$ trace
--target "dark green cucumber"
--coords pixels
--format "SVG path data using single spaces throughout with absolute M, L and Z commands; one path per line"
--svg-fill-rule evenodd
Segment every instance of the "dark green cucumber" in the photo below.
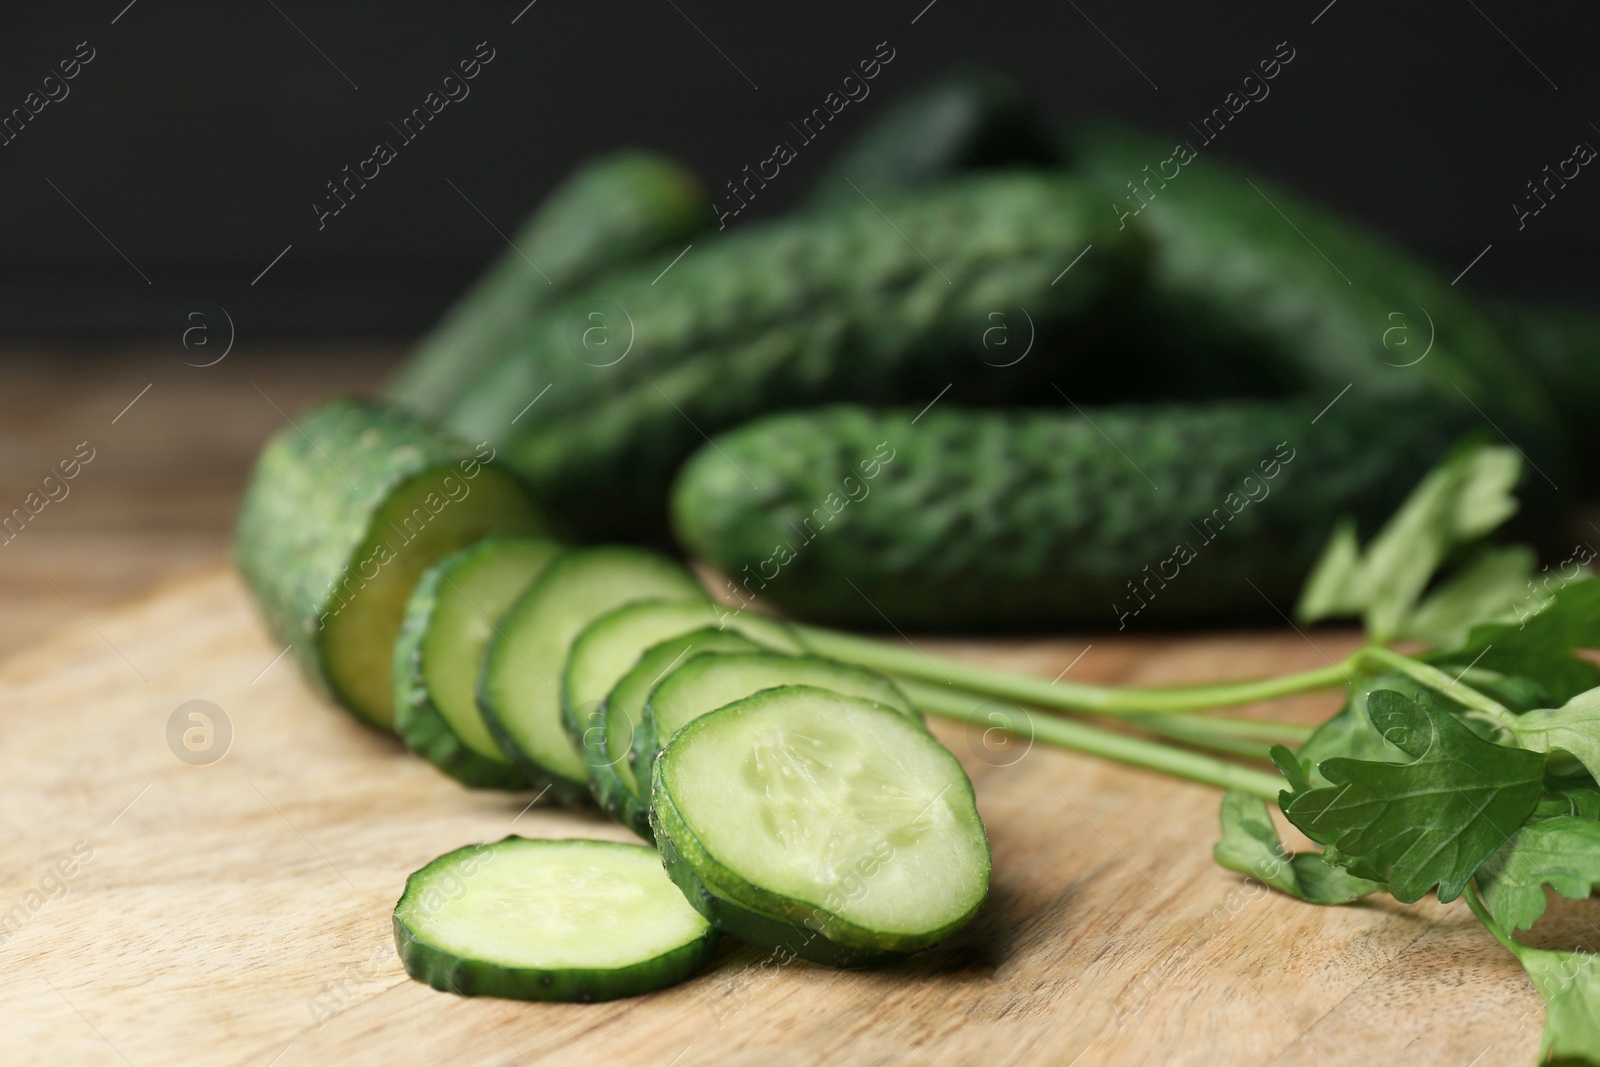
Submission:
M 546 504 L 583 539 L 642 540 L 663 535 L 667 485 L 680 462 L 711 433 L 775 408 L 833 399 L 927 401 L 950 385 L 969 403 L 1012 397 L 1026 380 L 1038 385 L 1083 347 L 1099 312 L 1127 288 L 1142 259 L 1140 244 L 1108 217 L 1100 197 L 1072 178 L 1046 173 L 1017 173 L 968 178 L 729 232 L 696 248 L 668 270 L 668 258 L 608 274 L 536 320 L 494 388 L 519 400 L 550 390 L 512 427 L 520 403 L 487 420 L 452 412 L 451 425 L 498 443 Z M 1000 321 L 1006 322 L 1020 347 L 1031 330 L 1056 361 L 1030 358 L 1003 368 L 984 347 Z M 1095 247 L 1064 278 L 1061 273 L 1091 244 Z
M 279 640 L 292 643 L 305 674 L 314 684 L 369 723 L 389 729 L 393 719 L 392 656 L 407 600 L 418 575 L 438 558 L 494 533 L 538 534 L 545 524 L 515 478 L 495 463 L 489 445 L 471 446 L 400 410 L 345 398 L 320 405 L 277 433 L 261 453 L 242 501 L 237 524 L 236 559 Z
M 1220 162 L 1204 145 L 1176 144 L 1123 128 L 1099 126 L 1078 131 L 1067 147 L 1069 168 L 1101 190 L 1101 210 L 1128 228 L 1148 235 L 1153 253 L 1140 326 L 1154 336 L 1136 358 L 1105 359 L 1098 372 L 1121 383 L 1124 397 L 1216 395 L 1215 391 L 1321 397 L 1323 404 L 1352 382 L 1365 396 L 1475 403 L 1515 436 L 1554 440 L 1554 410 L 1542 385 L 1515 360 L 1480 304 L 1431 267 L 1317 202 Z M 1086 383 L 1076 391 L 1118 395 L 1114 385 Z
M 893 709 L 920 723 L 922 715 L 893 681 L 875 671 L 817 656 L 780 654 L 769 651 L 734 652 L 694 657 L 665 677 L 650 692 L 634 730 L 631 757 L 636 782 L 649 782 L 651 765 L 660 750 L 677 731 L 704 714 L 766 689 L 800 685 L 826 689 L 843 695 L 871 701 Z
M 619 151 L 578 167 L 517 232 L 509 247 L 420 344 L 386 389 L 389 398 L 424 414 L 439 416 L 459 405 L 480 405 L 493 399 L 484 392 L 484 379 L 538 312 L 560 294 L 607 269 L 667 247 L 676 249 L 709 224 L 713 213 L 701 182 L 681 164 L 646 151 Z M 532 396 L 502 398 L 520 409 Z
M 393 913 L 396 948 L 409 976 L 434 988 L 467 996 L 491 996 L 526 1000 L 595 1002 L 631 996 L 673 985 L 691 976 L 712 953 L 717 934 L 666 876 L 656 852 L 645 846 L 593 840 L 533 840 L 512 836 L 493 844 L 473 845 L 445 854 L 411 875 Z
M 510 763 L 484 723 L 476 699 L 476 681 L 486 647 L 498 621 L 511 604 L 561 550 L 557 542 L 527 537 L 491 537 L 442 559 L 425 571 L 412 591 L 394 651 L 395 729 L 407 746 L 459 781 L 471 786 L 512 789 L 525 787 L 526 779 Z
M 1415 405 L 1384 404 L 1353 392 L 1319 415 L 1327 401 L 1109 408 L 1085 414 L 1061 409 L 964 410 L 942 404 L 924 413 L 839 407 L 769 417 L 722 436 L 687 463 L 676 487 L 672 510 L 683 543 L 691 554 L 727 572 L 748 596 L 808 619 L 863 627 L 1037 629 L 1275 618 L 1271 602 L 1289 603 L 1340 516 L 1352 514 L 1370 530 L 1477 418 Z
M 767 690 L 697 718 L 677 733 L 653 765 L 650 817 L 669 873 L 695 907 L 721 928 L 759 948 L 780 950 L 829 965 L 856 966 L 909 954 L 935 943 L 964 925 L 980 908 L 987 894 L 991 858 L 970 783 L 958 761 L 918 724 L 892 708 L 814 688 L 796 686 Z
M 488 646 L 478 683 L 478 701 L 486 724 L 511 761 L 535 787 L 548 790 L 552 798 L 565 804 L 589 797 L 587 765 L 564 731 L 560 690 L 572 643 L 592 621 L 621 605 L 640 600 L 705 598 L 704 592 L 690 573 L 673 561 L 644 550 L 622 547 L 571 549 L 557 558 L 507 611 Z
M 1042 119 L 1019 84 L 1007 74 L 988 67 L 965 67 L 947 73 L 896 99 L 844 147 L 814 186 L 808 202 L 822 207 L 888 188 L 922 185 L 966 171 L 1011 166 L 1048 165 L 1056 161 L 1056 152 Z
M 671 638 L 647 650 L 611 690 L 603 704 L 600 736 L 586 735 L 585 741 L 594 748 L 588 758 L 591 794 L 606 813 L 648 840 L 653 837 L 648 820 L 648 805 L 640 783 L 648 781 L 648 774 L 642 779 L 635 774 L 632 752 L 636 732 L 643 718 L 646 700 L 657 683 L 682 665 L 705 653 L 758 651 L 761 646 L 733 630 L 712 627 Z

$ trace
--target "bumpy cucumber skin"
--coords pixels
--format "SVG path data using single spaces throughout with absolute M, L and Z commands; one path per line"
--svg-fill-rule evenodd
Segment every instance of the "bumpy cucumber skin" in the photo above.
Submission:
M 541 765 L 526 753 L 506 728 L 485 688 L 499 647 L 504 635 L 491 639 L 478 685 L 478 704 L 486 725 L 509 759 L 529 784 L 556 803 L 569 806 L 580 805 L 591 798 L 587 775 L 582 781 L 554 773 Z M 604 546 L 574 550 L 568 556 L 581 552 L 591 557 L 606 553 L 619 559 L 659 561 L 663 567 L 673 566 L 669 561 L 651 552 L 626 546 Z M 549 579 L 562 564 L 562 558 L 557 558 L 507 612 L 501 624 L 502 631 L 513 630 L 515 617 L 530 600 L 541 583 Z
M 396 732 L 408 747 L 447 774 L 469 787 L 519 791 L 528 785 L 524 775 L 509 763 L 489 759 L 467 746 L 449 724 L 433 700 L 422 664 L 422 647 L 437 604 L 439 587 L 455 569 L 482 552 L 492 551 L 501 538 L 489 538 L 439 561 L 425 571 L 414 588 L 394 650 Z M 551 541 L 551 557 L 560 550 Z
M 953 70 L 894 100 L 835 157 L 808 197 L 808 206 L 824 207 L 885 189 L 921 185 L 972 170 L 1011 166 L 1048 166 L 1058 158 L 1045 125 L 1020 85 L 1011 76 L 992 68 L 972 66 Z
M 1245 402 L 1204 406 L 1150 406 L 1100 409 L 1089 418 L 1064 409 L 962 410 L 942 404 L 924 413 L 839 407 L 768 417 L 722 436 L 687 463 L 676 486 L 672 509 L 679 534 L 689 553 L 721 569 L 756 595 L 798 616 L 837 625 L 910 628 L 1039 629 L 1127 625 L 1274 618 L 1270 602 L 1291 599 L 1340 515 L 1354 514 L 1366 529 L 1379 522 L 1462 432 L 1479 428 L 1472 419 L 1415 405 L 1380 404 L 1352 393 L 1317 419 L 1321 404 Z M 1192 559 L 1164 567 L 1180 543 L 1191 547 Z M 1261 477 L 1268 463 L 1277 465 L 1275 479 Z
M 588 1003 L 619 999 L 665 988 L 688 979 L 704 964 L 714 949 L 720 932 L 713 926 L 708 928 L 704 937 L 658 957 L 626 968 L 609 970 L 575 968 L 556 971 L 507 967 L 459 957 L 419 940 L 398 916 L 399 908 L 413 892 L 413 884 L 423 886 L 426 873 L 463 849 L 434 860 L 409 877 L 392 921 L 397 951 L 409 976 L 435 989 L 465 996 L 486 996 L 535 1001 Z M 523 839 L 511 834 L 496 845 Z M 472 849 L 496 846 L 465 846 Z
M 900 959 L 932 946 L 966 925 L 985 904 L 993 860 L 982 818 L 975 820 L 984 840 L 984 895 L 967 912 L 939 929 L 898 937 L 854 925 L 820 907 L 771 893 L 733 876 L 740 885 L 721 884 L 715 876 L 725 869 L 682 818 L 663 779 L 673 750 L 670 744 L 651 764 L 650 819 L 654 838 L 668 874 L 693 906 L 715 926 L 757 948 L 789 954 L 830 967 L 857 968 Z M 703 716 L 676 733 L 671 742 L 692 741 L 695 732 L 712 726 L 715 716 L 739 713 L 740 705 L 780 697 L 787 691 L 811 687 L 778 687 Z M 967 800 L 977 807 L 971 784 L 957 763 Z M 884 713 L 905 719 L 898 710 L 877 704 Z M 828 934 L 809 924 L 808 920 L 828 929 Z
M 608 269 L 671 246 L 675 249 L 711 223 L 712 209 L 700 181 L 680 163 L 652 153 L 628 149 L 583 164 L 562 182 L 516 234 L 514 246 L 499 257 L 417 348 L 386 389 L 390 399 L 430 416 L 440 416 L 458 406 L 496 410 L 512 404 L 512 416 L 532 397 L 498 396 L 486 384 L 492 367 L 502 359 L 533 317 L 562 293 Z
M 1082 350 L 1102 308 L 1120 298 L 1140 268 L 1144 250 L 1131 231 L 1119 232 L 1098 194 L 1072 178 L 1055 174 L 1004 172 L 891 193 L 825 212 L 739 228 L 705 241 L 664 273 L 671 257 L 610 273 L 542 315 L 524 337 L 495 387 L 524 401 L 551 387 L 521 421 L 468 419 L 453 411 L 446 422 L 471 437 L 493 440 L 578 540 L 664 540 L 667 487 L 679 463 L 711 433 L 770 410 L 832 400 L 924 402 L 952 383 L 973 402 L 1015 397 L 1020 383 L 1052 374 L 1050 361 L 1035 358 L 1002 368 L 983 344 L 1001 315 L 1021 345 L 1029 315 L 1040 346 L 1068 354 Z M 1049 284 L 1090 243 L 1095 247 L 1058 285 Z
M 1167 396 L 1192 396 L 1220 377 L 1231 390 L 1330 397 L 1350 383 L 1371 397 L 1436 398 L 1460 404 L 1464 393 L 1514 435 L 1557 443 L 1555 410 L 1540 383 L 1514 358 L 1480 304 L 1406 251 L 1307 197 L 1222 163 L 1202 144 L 1198 157 L 1179 167 L 1174 144 L 1127 128 L 1099 125 L 1076 131 L 1065 147 L 1068 168 L 1101 188 L 1103 211 L 1148 235 L 1153 250 L 1144 315 L 1156 338 L 1138 360 L 1124 360 L 1136 373 L 1129 384 L 1168 388 Z M 1163 350 L 1179 358 L 1162 361 Z
M 590 790 L 597 804 L 613 819 L 632 830 L 648 841 L 653 839 L 647 801 L 631 792 L 618 774 L 608 754 L 609 738 L 596 738 L 586 733 L 583 739 L 590 770 Z M 734 631 L 708 628 L 664 642 L 656 648 L 695 639 L 695 650 L 684 662 L 701 655 L 727 651 L 755 650 L 761 647 Z M 602 721 L 609 726 L 608 705 L 615 694 L 632 675 L 631 670 L 607 698 L 602 710 Z M 653 665 L 655 647 L 646 652 L 634 669 L 663 669 Z M 636 781 L 647 785 L 649 777 L 636 775 Z M 632 759 L 632 742 L 623 759 Z
M 320 622 L 336 600 L 333 590 L 370 534 L 372 521 L 389 495 L 415 476 L 443 467 L 468 463 L 475 471 L 484 458 L 474 447 L 401 410 L 351 397 L 325 402 L 278 432 L 262 450 L 242 499 L 236 525 L 235 559 L 278 640 L 291 644 L 306 677 L 318 691 L 365 718 L 330 682 Z M 505 532 L 539 532 L 517 522 Z

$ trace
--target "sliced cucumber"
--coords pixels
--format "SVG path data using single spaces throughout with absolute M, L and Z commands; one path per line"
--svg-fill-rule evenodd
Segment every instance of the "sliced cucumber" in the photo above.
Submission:
M 588 769 L 564 733 L 561 712 L 561 684 L 571 644 L 590 622 L 621 604 L 648 599 L 691 599 L 705 594 L 687 570 L 663 556 L 640 549 L 614 546 L 571 550 L 560 555 L 521 596 L 504 617 L 485 654 L 478 685 L 478 700 L 485 722 L 510 759 L 535 787 L 548 789 L 554 799 L 566 803 L 588 796 Z
M 812 686 L 886 705 L 921 724 L 921 714 L 893 681 L 875 671 L 817 656 L 796 656 L 757 651 L 698 657 L 669 674 L 650 694 L 634 733 L 631 758 L 637 782 L 649 782 L 653 758 L 677 731 L 701 715 L 765 689 L 795 685 Z
M 236 557 L 280 641 L 292 643 L 307 678 L 365 721 L 388 730 L 394 721 L 392 657 L 407 600 L 418 577 L 434 560 L 494 533 L 539 534 L 546 528 L 519 482 L 491 463 L 493 449 L 469 445 L 406 412 L 358 400 L 336 399 L 317 407 L 277 434 L 259 456 L 238 517 Z
M 852 967 L 913 952 L 948 936 L 974 916 L 986 897 L 991 863 L 987 840 L 968 778 L 955 758 L 915 721 L 889 707 L 811 687 L 795 686 L 764 691 L 700 717 L 675 734 L 652 768 L 651 818 L 668 872 L 696 908 L 723 929 L 759 948 L 782 949 L 820 963 Z
M 603 704 L 611 690 L 648 649 L 666 639 L 706 628 L 719 628 L 744 635 L 756 644 L 783 651 L 798 652 L 803 648 L 785 624 L 758 615 L 728 612 L 701 596 L 693 600 L 649 600 L 626 603 L 593 620 L 573 642 L 564 673 L 562 696 L 562 717 L 570 742 L 589 766 L 605 761 Z
M 507 608 L 561 550 L 554 541 L 524 537 L 493 537 L 444 558 L 425 571 L 412 592 L 394 651 L 395 730 L 411 749 L 466 785 L 510 789 L 526 786 L 526 779 L 513 767 L 485 725 L 476 700 L 476 680 L 490 636 Z
M 460 994 L 552 1001 L 598 1001 L 634 995 L 672 985 L 691 975 L 712 951 L 717 934 L 664 874 L 658 855 L 646 846 L 587 840 L 534 840 L 511 836 L 494 844 L 469 846 L 441 856 L 410 876 L 392 916 L 396 945 L 408 975 L 435 988 Z
M 759 651 L 760 645 L 732 630 L 708 628 L 671 638 L 647 650 L 613 688 L 604 701 L 599 752 L 589 757 L 591 791 L 596 800 L 607 813 L 648 840 L 654 838 L 648 820 L 648 806 L 633 767 L 632 744 L 650 691 L 667 675 L 696 656 L 709 653 Z

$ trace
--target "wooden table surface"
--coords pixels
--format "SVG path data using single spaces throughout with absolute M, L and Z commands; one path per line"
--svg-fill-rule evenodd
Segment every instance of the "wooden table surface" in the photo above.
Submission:
M 259 441 L 313 398 L 370 384 L 394 355 L 375 348 L 324 361 L 313 351 L 238 351 L 214 368 L 183 367 L 181 353 L 147 349 L 107 358 L 74 353 L 0 361 L 0 501 L 20 503 L 38 477 L 86 439 L 96 451 L 64 499 L 48 504 L 0 553 L 0 587 L 10 608 L 0 624 L 0 711 L 6 759 L 0 782 L 0 913 L 23 919 L 0 945 L 0 1063 L 165 1064 L 607 1064 L 657 1067 L 744 1064 L 1184 1064 L 1361 1065 L 1384 1060 L 1478 1067 L 1534 1061 L 1540 1006 L 1515 965 L 1456 903 L 1314 909 L 1215 867 L 1216 791 L 1037 747 L 995 753 L 963 727 L 936 727 L 973 776 L 996 858 L 991 900 L 974 924 L 947 943 L 895 967 L 846 974 L 798 962 L 780 968 L 730 941 L 702 977 L 657 995 L 604 1005 L 535 1005 L 444 996 L 405 979 L 390 943 L 389 912 L 407 873 L 446 849 L 507 834 L 628 837 L 594 815 L 525 807 L 528 796 L 469 792 L 314 698 L 260 627 L 239 582 L 222 562 L 233 501 Z M 1087 635 L 1007 643 L 929 642 L 929 646 L 1050 677 L 1069 665 L 1076 680 L 1150 683 L 1310 668 L 1349 649 L 1353 634 L 1285 632 L 1132 639 Z M 198 767 L 176 759 L 166 733 L 178 705 L 211 700 L 232 728 L 225 756 Z M 1538 940 L 1567 948 L 1593 934 L 1572 905 L 1558 904 Z M 1335 698 L 1316 695 L 1256 710 L 1308 719 L 1331 712 Z

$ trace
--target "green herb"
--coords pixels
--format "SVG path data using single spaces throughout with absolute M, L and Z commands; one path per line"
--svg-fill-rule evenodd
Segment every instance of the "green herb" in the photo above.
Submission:
M 1339 757 L 1322 761 L 1319 768 L 1328 786 L 1293 790 L 1280 801 L 1287 818 L 1313 840 L 1338 849 L 1353 874 L 1389 884 L 1390 892 L 1402 902 L 1414 902 L 1436 887 L 1441 901 L 1455 900 L 1479 866 L 1533 814 L 1543 792 L 1544 756 L 1483 741 L 1446 710 L 1431 701 L 1418 703 L 1387 689 L 1373 694 L 1368 703 L 1369 716 L 1383 737 L 1413 759 L 1404 765 Z
M 1326 905 L 1344 904 L 1383 889 L 1381 884 L 1354 876 L 1328 863 L 1321 853 L 1290 853 L 1285 850 L 1271 819 L 1266 802 L 1255 796 L 1239 791 L 1231 791 L 1224 796 L 1222 807 L 1222 840 L 1215 846 L 1214 856 L 1221 866 L 1255 878 L 1263 883 L 1308 902 Z
M 1345 615 L 1362 614 L 1369 637 L 1380 642 L 1407 636 L 1423 636 L 1414 625 L 1420 616 L 1426 630 L 1437 625 L 1438 606 L 1417 605 L 1437 569 L 1457 551 L 1495 529 L 1515 512 L 1517 503 L 1512 491 L 1520 474 L 1520 459 L 1512 448 L 1475 446 L 1459 450 L 1428 475 L 1364 551 L 1359 545 L 1353 523 L 1339 525 L 1308 580 L 1296 611 L 1301 621 L 1308 622 Z M 1456 585 L 1436 593 L 1447 604 L 1482 604 L 1486 585 L 1490 592 L 1504 592 L 1505 560 L 1490 566 L 1492 582 L 1476 567 L 1461 573 Z
M 1559 708 L 1532 711 L 1514 721 L 1512 729 L 1519 745 L 1530 750 L 1544 752 L 1559 750 L 1572 754 L 1595 778 L 1600 779 L 1600 689 L 1591 689 L 1574 697 Z
M 1493 854 L 1478 872 L 1477 881 L 1484 901 L 1496 921 L 1510 931 L 1531 928 L 1544 913 L 1547 901 L 1543 886 L 1548 885 L 1562 896 L 1576 900 L 1586 899 L 1600 883 L 1600 822 L 1579 815 L 1566 815 L 1529 822 Z
M 1600 1064 L 1600 955 L 1584 951 L 1557 951 L 1533 948 L 1516 942 L 1491 915 L 1475 894 L 1469 892 L 1466 897 L 1469 906 L 1485 927 L 1521 963 L 1546 1007 L 1546 1012 L 1539 1055 L 1540 1061 L 1564 1064 Z

